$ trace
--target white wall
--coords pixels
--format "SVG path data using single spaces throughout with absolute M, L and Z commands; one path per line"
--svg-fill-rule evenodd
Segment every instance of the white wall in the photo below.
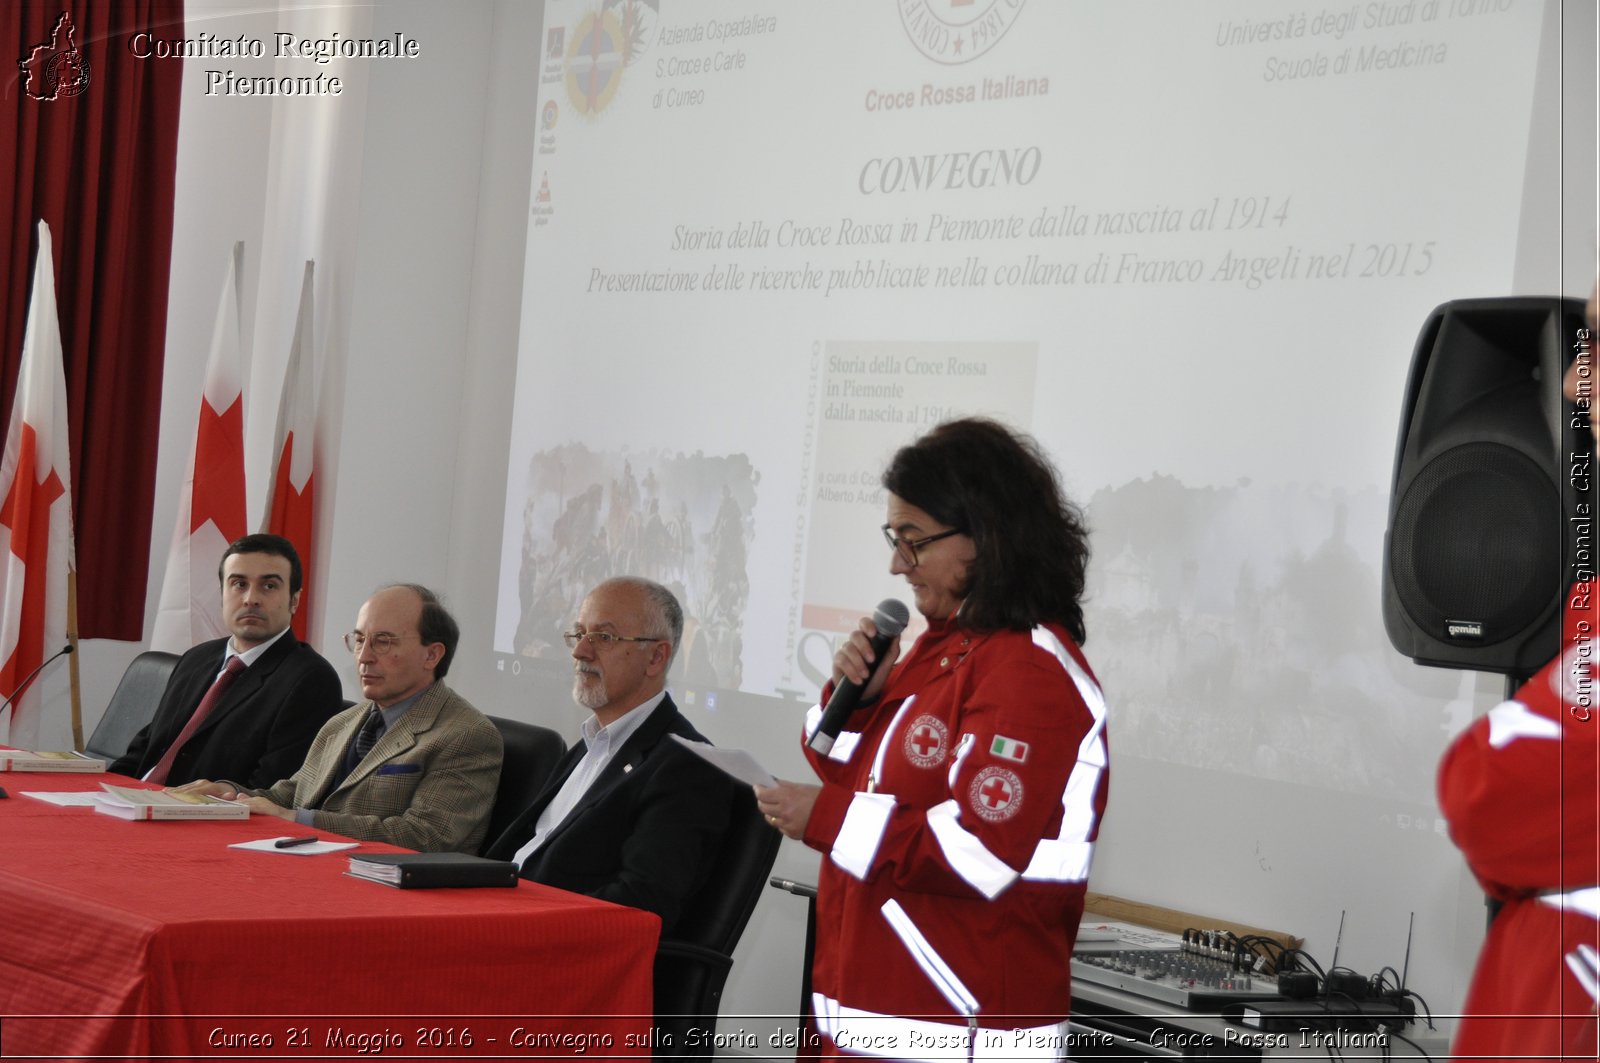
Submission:
M 325 498 L 338 500 L 321 531 L 325 613 L 314 617 L 312 638 L 356 688 L 338 639 L 373 586 L 397 578 L 435 585 L 456 603 L 493 603 L 516 342 L 535 112 L 540 5 L 504 0 L 444 5 L 389 0 L 370 8 L 276 12 L 222 0 L 190 0 L 190 29 L 265 37 L 281 24 L 379 36 L 400 30 L 424 42 L 423 61 L 335 63 L 349 86 L 338 100 L 221 100 L 198 95 L 200 60 L 185 72 L 166 380 L 148 603 L 153 618 L 224 258 L 235 239 L 247 241 L 243 325 L 251 350 L 247 380 L 250 513 L 258 518 L 301 259 L 318 259 L 319 341 L 325 363 L 320 441 Z M 1563 0 L 1547 31 L 1518 261 L 1518 290 L 1585 293 L 1594 274 L 1594 7 L 1588 0 Z M 1383 875 L 1353 837 L 1325 843 L 1326 891 L 1314 897 L 1274 892 L 1272 879 L 1213 867 L 1165 868 L 1151 855 L 1160 845 L 1159 794 L 1134 802 L 1125 787 L 1162 785 L 1115 764 L 1118 791 L 1094 888 L 1182 908 L 1212 910 L 1308 933 L 1319 957 L 1331 951 L 1333 929 L 1321 915 L 1339 910 L 1355 882 L 1381 912 Z M 804 905 L 775 891 L 764 899 L 746 935 L 724 1013 L 792 1013 L 797 1002 Z M 1412 981 L 1441 1012 L 1458 1006 L 1482 931 L 1478 891 L 1455 859 L 1424 870 L 1454 938 L 1417 942 Z M 450 681 L 487 711 L 534 720 L 574 734 L 579 716 L 571 706 L 510 704 L 487 656 L 493 607 L 459 609 L 465 648 Z M 95 641 L 84 646 L 85 710 L 89 729 L 137 645 Z M 1395 911 L 1354 933 L 1389 963 L 1406 914 Z M 806 880 L 814 874 L 816 855 L 786 843 L 776 870 Z M 1468 681 L 1480 710 L 1499 696 L 1498 679 Z

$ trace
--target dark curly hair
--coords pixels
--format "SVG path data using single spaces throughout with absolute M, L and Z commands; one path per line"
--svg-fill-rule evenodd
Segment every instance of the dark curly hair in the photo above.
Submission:
M 885 489 L 946 525 L 964 531 L 975 543 L 976 555 L 968 574 L 968 589 L 956 622 L 975 631 L 1028 630 L 1044 620 L 1060 623 L 1081 646 L 1087 639 L 1081 604 L 1089 552 L 1087 528 L 1081 511 L 1061 490 L 1055 470 L 1035 440 L 991 419 L 971 418 L 944 422 L 896 453 L 881 479 Z

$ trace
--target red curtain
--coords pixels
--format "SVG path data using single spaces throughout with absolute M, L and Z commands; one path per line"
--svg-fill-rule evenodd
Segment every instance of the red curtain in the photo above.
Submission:
M 182 0 L 21 0 L 0 14 L 0 106 L 0 204 L 0 303 L 0 421 L 10 416 L 24 333 L 37 219 L 51 226 L 68 397 L 78 578 L 79 632 L 83 637 L 142 639 L 161 397 L 182 67 L 180 59 L 139 58 L 129 46 L 139 31 L 167 40 L 184 35 Z

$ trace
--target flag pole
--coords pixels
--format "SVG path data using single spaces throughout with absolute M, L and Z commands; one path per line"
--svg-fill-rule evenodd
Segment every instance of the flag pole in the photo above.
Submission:
M 69 666 L 73 749 L 81 751 L 84 747 L 78 655 L 77 581 L 75 567 L 68 569 L 67 622 L 68 643 L 72 650 L 69 656 Z

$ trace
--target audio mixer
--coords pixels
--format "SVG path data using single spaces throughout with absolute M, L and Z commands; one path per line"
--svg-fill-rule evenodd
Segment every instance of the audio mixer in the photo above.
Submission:
M 1239 969 L 1231 957 L 1214 957 L 1175 947 L 1167 948 L 1075 949 L 1072 968 L 1073 978 L 1104 985 L 1128 993 L 1190 1009 L 1214 1010 L 1227 1003 L 1278 996 L 1277 979 L 1269 974 Z

